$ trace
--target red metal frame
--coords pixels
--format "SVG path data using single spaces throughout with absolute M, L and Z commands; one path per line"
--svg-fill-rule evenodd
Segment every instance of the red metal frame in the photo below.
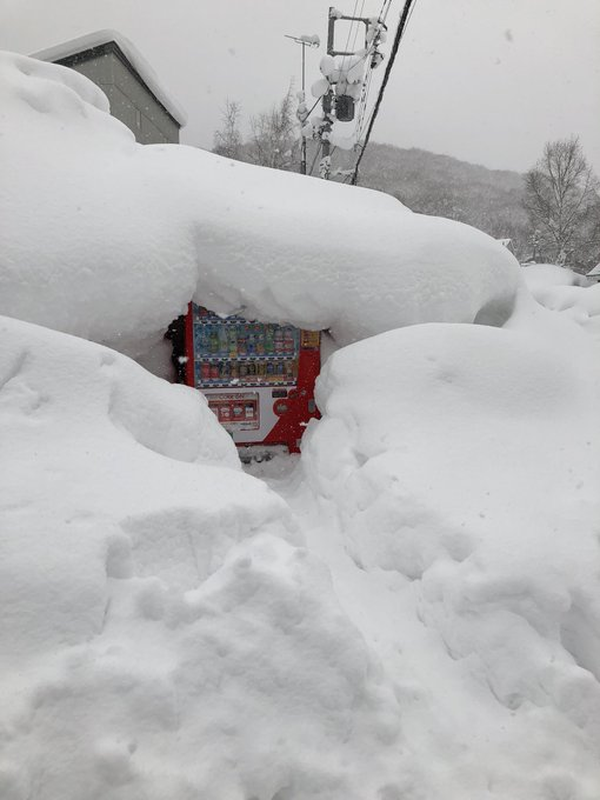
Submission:
M 238 447 L 269 445 L 285 445 L 291 453 L 299 453 L 299 443 L 307 423 L 312 418 L 320 418 L 314 399 L 315 383 L 320 371 L 320 334 L 309 331 L 301 331 L 298 367 L 298 376 L 296 386 L 289 388 L 285 398 L 273 398 L 273 411 L 280 418 L 261 442 L 237 442 Z M 185 320 L 185 344 L 187 360 L 185 366 L 186 383 L 195 388 L 194 357 L 194 342 L 192 306 L 190 302 Z

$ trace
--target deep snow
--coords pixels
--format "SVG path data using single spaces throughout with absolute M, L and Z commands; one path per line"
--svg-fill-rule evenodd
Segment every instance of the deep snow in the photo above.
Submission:
M 598 289 L 574 286 L 551 270 L 539 270 L 533 298 L 506 248 L 465 226 L 417 216 L 384 195 L 234 164 L 187 148 L 139 147 L 107 113 L 103 95 L 75 73 L 6 54 L 1 63 L 0 306 L 0 514 L 0 799 L 5 800 L 417 800 L 596 800 L 600 795 L 600 486 Z M 196 391 L 160 380 L 114 349 L 140 353 L 193 296 L 220 311 L 244 304 L 249 314 L 331 329 L 338 345 L 318 381 L 318 400 L 324 418 L 308 427 L 300 458 L 242 470 L 233 445 Z M 111 342 L 114 350 L 67 334 Z
M 68 69 L 9 54 L 0 54 L 0 106 L 3 114 L 0 246 L 0 312 L 107 344 L 136 357 L 154 347 L 171 320 L 184 311 L 191 298 L 219 313 L 241 310 L 247 318 L 287 322 L 310 329 L 329 329 L 339 346 L 401 325 L 427 321 L 503 321 L 510 313 L 521 278 L 517 262 L 503 245 L 475 229 L 447 220 L 414 214 L 391 196 L 231 161 L 197 149 L 175 145 L 137 146 L 130 131 L 107 113 L 106 97 L 84 77 Z

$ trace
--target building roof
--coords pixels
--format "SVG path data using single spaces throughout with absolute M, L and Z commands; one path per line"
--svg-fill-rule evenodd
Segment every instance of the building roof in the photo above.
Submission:
M 105 29 L 87 34 L 32 54 L 32 57 L 49 62 L 56 62 L 94 49 L 110 43 L 114 43 L 134 71 L 158 101 L 180 126 L 184 126 L 187 121 L 187 115 L 181 106 L 159 81 L 157 75 L 147 61 L 130 41 L 116 30 Z
M 592 277 L 596 276 L 600 276 L 600 263 L 599 263 L 588 272 L 587 275 Z

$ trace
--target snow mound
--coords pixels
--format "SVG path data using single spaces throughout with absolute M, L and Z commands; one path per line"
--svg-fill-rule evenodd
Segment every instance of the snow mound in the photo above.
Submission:
M 277 498 L 241 472 L 235 448 L 199 393 L 182 386 L 171 386 L 155 378 L 129 360 L 105 348 L 10 319 L 1 320 L 0 404 L 3 541 L 2 577 L 0 581 L 2 641 L 11 640 L 11 649 L 1 649 L 0 661 L 28 658 L 60 644 L 76 644 L 99 632 L 106 609 L 107 577 L 125 577 L 152 569 L 164 580 L 189 586 L 218 566 L 231 545 L 267 525 L 289 526 L 289 513 Z
M 377 645 L 391 670 L 398 650 L 407 655 L 395 668 L 396 682 L 415 686 L 420 704 L 403 703 L 405 737 L 419 740 L 432 765 L 430 776 L 439 796 L 457 798 L 483 796 L 486 785 L 492 798 L 596 797 L 600 779 L 596 753 L 600 744 L 600 603 L 598 599 L 600 444 L 597 416 L 600 382 L 597 357 L 584 333 L 568 319 L 554 319 L 546 310 L 523 308 L 507 329 L 441 324 L 420 325 L 383 334 L 340 350 L 330 358 L 318 382 L 318 400 L 324 420 L 308 429 L 302 455 L 304 474 L 320 504 L 320 515 L 331 514 L 337 533 L 324 548 L 316 535 L 310 544 L 325 553 L 344 607 L 364 631 L 377 631 Z M 365 597 L 381 598 L 367 607 Z
M 288 506 L 261 482 L 241 472 L 234 446 L 197 391 L 160 382 L 128 359 L 104 347 L 6 317 L 0 322 L 0 469 L 4 487 L 0 503 L 0 667 L 4 697 L 1 716 L 0 797 L 7 800 L 141 799 L 343 797 L 359 800 L 413 780 L 422 785 L 417 765 L 405 762 L 399 705 L 379 661 L 337 603 L 326 567 L 306 550 Z M 400 784 L 388 766 L 392 753 L 405 772 Z
M 517 262 L 503 246 L 479 231 L 452 221 L 413 214 L 394 199 L 383 194 L 230 161 L 197 149 L 173 145 L 138 146 L 129 131 L 106 113 L 106 101 L 86 79 L 63 68 L 4 53 L 0 57 L 0 100 L 3 110 L 0 252 L 0 313 L 101 342 L 136 357 L 151 345 L 192 298 L 220 313 L 242 311 L 247 317 L 286 322 L 307 328 L 330 329 L 339 346 L 402 325 L 428 321 L 486 322 L 499 325 L 510 315 L 521 278 Z
M 553 311 L 561 312 L 580 325 L 596 338 L 600 340 L 600 284 L 593 284 L 584 276 L 565 268 L 552 265 L 532 265 L 523 269 L 527 287 L 535 299 L 543 306 Z
M 567 267 L 551 264 L 531 264 L 522 268 L 522 273 L 525 279 L 525 282 L 532 294 L 535 296 L 537 291 L 542 290 L 550 286 L 588 286 L 590 282 L 585 276 L 575 272 Z

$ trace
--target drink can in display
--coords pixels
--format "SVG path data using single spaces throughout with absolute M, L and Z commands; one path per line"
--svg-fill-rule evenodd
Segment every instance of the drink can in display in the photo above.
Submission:
M 227 328 L 225 324 L 221 324 L 218 329 L 218 338 L 219 344 L 218 349 L 220 354 L 225 356 L 228 355 L 229 348 L 228 333 Z
M 218 380 L 219 376 L 219 365 L 218 363 L 214 363 L 210 365 L 210 379 L 213 380 Z
M 247 338 L 245 334 L 245 327 L 243 324 L 239 324 L 236 326 L 237 336 L 237 344 L 238 354 L 243 356 L 247 354 Z
M 283 337 L 283 333 L 282 329 L 278 326 L 274 333 L 274 350 L 276 355 L 279 355 L 283 353 L 283 346 L 284 342 Z
M 265 354 L 270 355 L 274 352 L 273 329 L 273 324 L 269 324 L 265 326 Z
M 261 324 L 257 326 L 256 351 L 257 355 L 262 356 L 265 354 L 265 326 Z
M 234 325 L 230 325 L 228 329 L 229 351 L 229 357 L 236 357 L 238 350 L 237 327 Z
M 203 381 L 210 380 L 211 374 L 211 368 L 209 362 L 202 362 L 200 372 L 202 382 Z
M 256 339 L 254 331 L 253 326 L 249 325 L 248 327 L 247 342 L 247 355 L 252 356 L 256 354 Z
M 284 338 L 284 342 L 283 346 L 285 354 L 291 354 L 294 352 L 295 348 L 294 333 L 293 329 L 289 327 L 285 329 Z

